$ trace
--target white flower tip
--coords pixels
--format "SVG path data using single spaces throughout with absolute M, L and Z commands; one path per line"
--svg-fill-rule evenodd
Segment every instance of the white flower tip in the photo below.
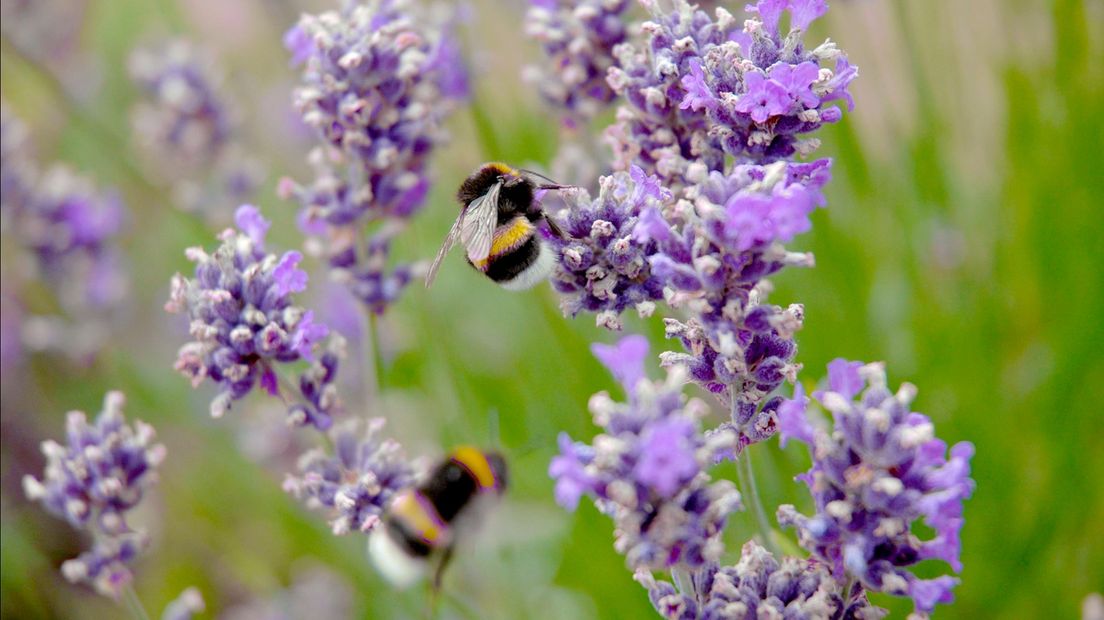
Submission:
M 22 485 L 25 496 L 32 501 L 36 501 L 42 498 L 46 495 L 46 488 L 42 483 L 32 476 L 28 474 L 23 477 L 22 481 Z

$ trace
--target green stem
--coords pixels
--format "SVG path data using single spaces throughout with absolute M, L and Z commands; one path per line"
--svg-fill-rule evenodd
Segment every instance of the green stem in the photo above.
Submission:
M 683 566 L 677 566 L 671 569 L 672 576 L 679 591 L 684 596 L 696 599 L 696 593 L 693 584 L 692 578 L 688 570 Z
M 150 617 L 146 611 L 136 592 L 131 584 L 127 584 L 123 589 L 123 599 L 124 603 L 132 617 L 138 620 L 150 620 Z
M 740 485 L 749 500 L 760 530 L 764 545 L 776 555 L 780 555 L 774 540 L 771 528 L 762 504 L 759 494 L 751 461 L 749 447 L 746 447 L 737 463 L 737 472 Z
M 369 310 L 367 318 L 363 327 L 362 346 L 363 350 L 362 354 L 364 361 L 364 377 L 366 408 L 366 414 L 372 416 L 378 405 L 378 398 L 382 388 L 382 370 L 383 366 L 382 353 L 379 343 L 379 316 Z

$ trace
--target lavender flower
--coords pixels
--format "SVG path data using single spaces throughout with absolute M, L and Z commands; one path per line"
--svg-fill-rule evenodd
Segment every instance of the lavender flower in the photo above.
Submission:
M 164 160 L 166 171 L 176 176 L 211 166 L 230 141 L 235 124 L 221 92 L 222 80 L 209 55 L 187 40 L 175 39 L 153 48 L 135 50 L 130 57 L 128 67 L 132 79 L 144 92 L 148 100 L 136 106 L 133 114 L 134 132 L 149 152 Z
M 625 169 L 634 164 L 660 176 L 665 185 L 676 192 L 696 182 L 686 176 L 696 163 L 708 172 L 724 172 L 726 157 L 767 162 L 814 150 L 819 142 L 800 137 L 842 117 L 838 108 L 827 105 L 838 98 L 852 103 L 846 88 L 857 72 L 830 40 L 810 52 L 803 47 L 802 36 L 809 23 L 823 13 L 824 0 L 762 0 L 750 9 L 757 14 L 740 31 L 735 17 L 718 7 L 715 20 L 683 0 L 676 0 L 674 11 L 665 11 L 653 0 L 646 3 L 653 17 L 643 28 L 647 41 L 642 47 L 627 43 L 615 49 L 619 64 L 610 71 L 609 83 L 626 101 L 619 111 L 616 124 L 607 129 L 607 137 L 615 153 L 615 169 Z M 783 38 L 777 27 L 782 10 L 791 12 L 791 31 Z M 820 66 L 834 63 L 834 68 Z
M 599 196 L 594 200 L 583 190 L 568 198 L 575 200 L 562 227 L 568 235 L 565 239 L 553 238 L 552 242 L 558 251 L 559 259 L 552 277 L 554 288 L 563 295 L 561 306 L 566 315 L 573 316 L 583 311 L 597 312 L 597 323 L 611 329 L 621 329 L 619 313 L 633 306 L 641 316 L 649 316 L 655 308 L 655 300 L 662 299 L 663 289 L 662 281 L 652 273 L 648 257 L 655 252 L 655 243 L 649 240 L 639 243 L 633 233 L 643 212 L 659 208 L 671 195 L 659 185 L 657 179 L 634 167 L 630 173 L 619 172 L 601 179 Z
M 815 428 L 795 415 L 800 403 L 786 415 L 786 436 L 808 444 L 813 457 L 813 467 L 799 478 L 809 486 L 818 510 L 809 518 L 787 504 L 778 509 L 779 522 L 797 528 L 801 545 L 831 568 L 838 580 L 846 574 L 857 579 L 865 589 L 912 597 L 918 613 L 929 614 L 937 603 L 950 603 L 957 579 L 946 575 L 931 579 L 920 579 L 905 568 L 930 557 L 946 561 L 956 573 L 963 568 L 959 559 L 963 501 L 971 495 L 975 484 L 969 477 L 969 462 L 975 448 L 967 441 L 953 446 L 947 459 L 947 443 L 935 438 L 932 423 L 926 416 L 909 410 L 917 389 L 907 382 L 894 394 L 888 390 L 884 365 L 836 361 L 829 366 L 829 388 L 813 395 L 834 416 L 834 433 Z M 924 541 L 911 529 L 912 524 L 922 518 L 935 537 Z
M 441 124 L 456 100 L 466 95 L 466 83 L 456 43 L 445 25 L 417 12 L 408 0 L 377 0 L 348 4 L 345 10 L 303 16 L 284 39 L 295 61 L 305 64 L 302 84 L 295 92 L 296 105 L 306 123 L 327 143 L 309 156 L 317 177 L 308 185 L 286 180 L 281 183 L 281 196 L 296 198 L 302 206 L 300 221 L 304 232 L 319 239 L 315 246 L 321 248 L 339 275 L 372 312 L 382 313 L 404 287 L 425 269 L 420 265 L 400 266 L 389 272 L 386 266 L 392 238 L 402 230 L 424 202 L 430 185 L 426 162 L 434 147 L 444 140 Z M 377 229 L 366 245 L 361 243 L 366 225 Z
M 741 446 L 767 439 L 776 431 L 773 410 L 779 402 L 765 399 L 786 380 L 793 381 L 800 366 L 792 361 L 797 349 L 792 335 L 803 325 L 803 307 L 797 304 L 785 309 L 765 302 L 771 286 L 764 278 L 787 265 L 810 266 L 813 262 L 810 254 L 788 252 L 782 244 L 810 228 L 809 214 L 824 202 L 820 190 L 829 178 L 829 159 L 808 163 L 785 163 L 737 166 L 727 176 L 715 171 L 685 191 L 687 198 L 660 211 L 645 212 L 635 230 L 638 239 L 655 243 L 656 252 L 649 258 L 652 273 L 665 285 L 669 305 L 688 310 L 690 320 L 666 319 L 667 337 L 681 340 L 686 353 L 667 352 L 660 357 L 665 365 L 680 364 L 689 367 L 692 379 L 727 402 L 732 410 L 732 427 L 741 435 Z
M 661 616 L 670 620 L 726 620 L 736 618 L 840 619 L 849 618 L 874 619 L 884 617 L 886 611 L 871 606 L 862 590 L 850 598 L 825 567 L 816 561 L 787 557 L 779 561 L 768 551 L 753 541 L 744 544 L 739 562 L 733 566 L 706 565 L 694 573 L 690 592 L 681 591 L 668 581 L 657 581 L 650 571 L 638 570 L 634 578 L 648 589 L 650 601 Z
M 140 502 L 145 492 L 157 479 L 156 470 L 165 457 L 164 446 L 153 443 L 154 429 L 139 421 L 132 427 L 127 425 L 122 410 L 126 400 L 121 392 L 109 392 L 105 397 L 103 409 L 91 425 L 83 412 L 73 411 L 67 417 L 67 446 L 46 440 L 41 446 L 47 462 L 42 481 L 29 475 L 23 478 L 23 488 L 28 499 L 38 502 L 50 513 L 95 536 L 96 542 L 92 549 L 63 564 L 62 572 L 69 581 L 89 583 L 104 595 L 117 596 L 132 578 L 128 565 L 148 543 L 145 534 L 131 530 L 126 515 Z
M 400 445 L 394 440 L 380 438 L 379 432 L 386 422 L 381 418 L 369 420 L 365 431 L 361 432 L 355 421 L 338 426 L 332 432 L 334 454 L 330 455 L 319 449 L 307 452 L 299 459 L 299 476 L 287 475 L 283 488 L 311 508 L 328 508 L 332 515 L 330 523 L 335 534 L 342 535 L 352 531 L 368 532 L 379 523 L 381 514 L 394 494 L 414 484 L 415 468 L 405 457 Z
M 156 47 L 135 50 L 129 61 L 130 75 L 147 97 L 133 111 L 134 134 L 158 174 L 173 183 L 176 202 L 186 211 L 211 211 L 214 205 L 235 205 L 248 200 L 259 186 L 263 173 L 256 161 L 244 154 L 236 142 L 239 126 L 229 99 L 223 91 L 223 78 L 210 55 L 204 50 L 184 39 L 175 39 Z
M 607 70 L 613 65 L 613 48 L 627 39 L 624 15 L 631 6 L 630 0 L 585 0 L 574 2 L 563 0 L 531 0 L 525 19 L 525 33 L 540 42 L 548 59 L 545 64 L 527 66 L 524 76 L 526 81 L 536 85 L 544 99 L 565 114 L 565 124 L 574 125 L 592 118 L 614 100 L 615 94 L 606 81 Z
M 618 347 L 624 358 L 603 355 L 599 358 L 622 379 L 630 402 L 617 404 L 604 392 L 594 395 L 589 405 L 596 423 L 605 430 L 589 444 L 572 444 L 565 434 L 560 437 L 561 454 L 551 461 L 549 472 L 556 481 L 557 502 L 573 510 L 582 494 L 593 498 L 598 509 L 612 518 L 616 528 L 615 549 L 626 555 L 628 564 L 634 568 L 664 569 L 677 566 L 695 568 L 717 560 L 724 546 L 719 537 L 729 514 L 740 508 L 740 496 L 731 481 L 712 481 L 704 470 L 734 446 L 735 436 L 722 432 L 703 437 L 699 420 L 708 411 L 701 401 L 685 398 L 681 391 L 685 375 L 677 369 L 670 371 L 665 382 L 644 381 L 643 363 L 648 348 L 623 344 Z
M 15 209 L 9 214 L 12 230 L 16 238 L 34 257 L 41 276 L 50 286 L 66 309 L 73 315 L 84 315 L 110 309 L 118 304 L 127 292 L 127 282 L 119 267 L 119 260 L 113 244 L 114 238 L 122 229 L 124 217 L 123 205 L 116 193 L 98 191 L 90 180 L 76 174 L 65 166 L 55 165 L 46 171 L 21 203 L 21 209 Z
M 330 340 L 328 348 L 299 378 L 299 389 L 303 402 L 293 404 L 288 410 L 289 422 L 295 426 L 311 426 L 321 429 L 330 428 L 334 417 L 343 411 L 343 405 L 336 384 L 338 365 L 345 356 L 345 342 L 343 338 L 335 334 Z M 320 325 L 314 325 L 315 337 L 323 337 L 325 332 L 319 331 Z M 308 336 L 302 336 L 300 340 L 300 347 L 308 343 Z M 310 359 L 309 347 L 300 353 L 306 353 L 305 358 Z M 309 334 L 311 330 L 300 330 L 300 334 Z
M 405 230 L 411 211 L 394 217 L 370 215 L 368 219 L 377 222 L 373 232 L 365 238 L 361 228 L 362 218 L 372 207 L 372 199 L 356 165 L 345 168 L 347 178 L 338 177 L 337 172 L 325 157 L 326 149 L 315 149 L 309 157 L 316 170 L 316 180 L 312 186 L 300 186 L 286 178 L 281 184 L 280 193 L 285 196 L 294 196 L 303 206 L 299 220 L 301 229 L 313 237 L 307 246 L 312 252 L 326 256 L 334 280 L 345 285 L 366 308 L 377 314 L 383 314 L 390 305 L 396 301 L 409 283 L 424 276 L 428 265 L 423 262 L 388 266 L 392 240 Z M 419 191 L 419 204 L 428 188 L 428 181 Z
M 220 235 L 221 245 L 211 256 L 199 248 L 189 249 L 186 254 L 196 264 L 195 277 L 189 280 L 178 274 L 173 279 L 171 296 L 165 307 L 168 312 L 186 312 L 190 320 L 190 335 L 195 339 L 180 348 L 176 367 L 197 386 L 207 377 L 223 389 L 211 404 L 211 414 L 217 418 L 230 408 L 232 401 L 242 398 L 258 383 L 273 395 L 279 392 L 275 366 L 312 358 L 312 347 L 329 333 L 327 329 L 313 320 L 313 312 L 293 304 L 292 295 L 306 289 L 307 274 L 297 267 L 302 257 L 298 252 L 289 251 L 278 257 L 265 251 L 264 242 L 268 224 L 255 207 L 244 205 L 236 213 L 237 230 L 229 228 Z M 328 426 L 329 416 L 300 415 L 294 411 L 292 421 L 309 422 L 321 428 Z

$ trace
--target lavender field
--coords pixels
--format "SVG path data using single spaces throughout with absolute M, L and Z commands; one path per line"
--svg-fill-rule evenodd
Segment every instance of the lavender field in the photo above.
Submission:
M 671 0 L 2 0 L 0 379 L 0 612 L 3 618 L 272 619 L 389 618 L 761 618 L 1104 618 L 1104 326 L 1104 173 L 1104 3 L 1093 0 L 762 0 L 746 3 Z

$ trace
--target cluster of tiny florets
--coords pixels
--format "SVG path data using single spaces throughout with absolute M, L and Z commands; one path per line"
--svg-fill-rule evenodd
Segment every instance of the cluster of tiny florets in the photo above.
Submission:
M 801 41 L 808 24 L 827 9 L 824 0 L 763 0 L 748 8 L 757 14 L 742 25 L 724 8 L 717 8 L 714 17 L 682 0 L 676 0 L 674 10 L 663 9 L 660 2 L 647 2 L 653 19 L 643 24 L 644 44 L 625 43 L 614 50 L 619 62 L 609 73 L 609 82 L 625 102 L 606 135 L 614 150 L 616 169 L 637 165 L 660 176 L 665 185 L 676 192 L 696 182 L 686 176 L 696 164 L 710 171 L 726 171 L 726 157 L 739 160 L 770 161 L 811 152 L 819 143 L 803 137 L 825 123 L 840 120 L 840 110 L 829 103 L 840 98 L 850 103 L 847 86 L 857 73 L 831 41 L 807 52 Z M 779 24 L 783 11 L 791 13 L 789 33 L 782 37 Z
M 884 610 L 871 606 L 864 593 L 848 596 L 826 568 L 817 561 L 786 557 L 780 561 L 753 540 L 743 546 L 740 560 L 733 566 L 709 565 L 696 572 L 692 580 L 692 591 L 681 592 L 675 584 L 657 579 L 648 571 L 638 571 L 634 578 L 648 590 L 650 599 L 658 614 L 669 620 L 722 620 L 767 618 L 815 620 L 852 619 L 874 620 L 885 615 Z
M 129 71 L 132 79 L 144 94 L 144 99 L 135 106 L 132 114 L 135 139 L 146 154 L 152 172 L 171 183 L 177 203 L 186 210 L 205 213 L 228 212 L 231 206 L 248 201 L 260 184 L 262 172 L 258 163 L 244 153 L 239 140 L 240 126 L 230 100 L 223 88 L 223 78 L 210 54 L 185 39 L 174 39 L 156 46 L 143 47 L 134 51 L 129 60 Z
M 628 0 L 531 0 L 525 19 L 525 33 L 540 42 L 546 58 L 542 64 L 527 66 L 524 78 L 537 87 L 543 98 L 565 115 L 565 122 L 574 125 L 592 118 L 612 102 L 616 96 L 606 79 L 607 73 L 614 62 L 613 48 L 626 40 L 628 28 L 624 16 L 633 4 Z
M 664 382 L 651 382 L 644 375 L 643 366 L 648 347 L 642 336 L 628 336 L 613 348 L 595 344 L 596 355 L 620 380 L 629 397 L 627 404 L 614 402 L 605 392 L 594 395 L 589 405 L 595 421 L 605 431 L 588 444 L 572 442 L 565 434 L 560 437 L 560 454 L 551 463 L 549 473 L 556 481 L 556 499 L 565 508 L 574 509 L 582 495 L 592 497 L 598 509 L 612 518 L 616 527 L 615 547 L 633 568 L 666 569 L 677 566 L 696 568 L 717 560 L 724 546 L 719 538 L 729 515 L 741 507 L 740 495 L 729 480 L 713 481 L 705 470 L 734 447 L 735 436 L 725 432 L 704 436 L 699 419 L 709 410 L 700 400 L 686 399 L 682 392 L 684 377 L 675 369 Z
M 663 281 L 653 274 L 649 258 L 655 251 L 655 243 L 648 240 L 638 241 L 634 234 L 642 213 L 658 208 L 671 197 L 654 176 L 648 177 L 640 168 L 633 168 L 629 173 L 621 172 L 601 178 L 599 197 L 592 199 L 585 191 L 577 190 L 565 195 L 570 206 L 561 224 L 567 238 L 552 238 L 552 244 L 557 248 L 559 259 L 552 278 L 553 287 L 562 294 L 561 307 L 570 317 L 584 311 L 597 313 L 597 323 L 611 329 L 621 329 L 620 313 L 634 307 L 641 316 L 649 316 L 663 295 Z
M 99 350 L 108 339 L 110 318 L 127 295 L 129 286 L 116 245 L 127 219 L 123 204 L 117 192 L 99 189 L 94 182 L 62 164 L 54 164 L 42 169 L 33 158 L 28 128 L 3 105 L 0 131 L 0 181 L 2 192 L 0 219 L 4 231 L 26 256 L 27 269 L 5 274 L 4 292 L 14 300 L 23 296 L 23 279 L 44 282 L 65 315 L 31 315 L 21 318 L 20 325 L 13 325 L 13 335 L 20 346 L 32 350 L 60 351 L 76 359 L 86 359 Z
M 139 421 L 132 427 L 126 423 L 123 412 L 125 398 L 121 392 L 109 392 L 105 398 L 102 411 L 91 424 L 84 413 L 77 411 L 69 413 L 66 424 L 67 444 L 47 441 L 41 445 L 47 461 L 42 480 L 27 475 L 23 480 L 24 493 L 30 500 L 38 502 L 50 513 L 69 522 L 72 526 L 93 535 L 95 542 L 92 548 L 62 565 L 62 573 L 70 581 L 90 584 L 104 595 L 117 596 L 133 577 L 128 566 L 146 546 L 149 538 L 142 532 L 133 530 L 127 521 L 128 513 L 137 506 L 149 488 L 157 479 L 156 470 L 166 456 L 164 446 L 154 443 L 154 429 Z
M 211 255 L 200 248 L 189 249 L 186 256 L 196 264 L 194 278 L 175 276 L 166 310 L 187 315 L 190 321 L 189 332 L 193 339 L 179 350 L 176 368 L 191 379 L 195 387 L 208 378 L 223 390 L 211 403 L 211 415 L 221 416 L 235 400 L 242 398 L 258 384 L 272 394 L 279 393 L 277 365 L 313 359 L 313 346 L 328 334 L 328 328 L 314 321 L 313 312 L 295 304 L 292 295 L 306 289 L 307 273 L 297 267 L 303 256 L 291 250 L 279 256 L 265 251 L 264 242 L 269 223 L 256 208 L 248 205 L 238 209 L 236 216 L 237 229 L 228 229 L 219 236 L 223 244 Z M 325 429 L 329 416 L 310 416 L 305 419 Z
M 904 383 L 896 393 L 889 391 L 883 365 L 838 360 L 829 365 L 828 389 L 814 393 L 815 399 L 835 418 L 832 432 L 814 427 L 805 416 L 807 401 L 801 394 L 781 406 L 779 414 L 782 440 L 795 439 L 809 445 L 814 466 L 799 478 L 807 484 L 815 500 L 816 514 L 805 517 L 787 504 L 778 509 L 779 522 L 797 528 L 800 544 L 831 568 L 838 579 L 846 575 L 857 579 L 865 589 L 912 597 L 919 613 L 929 613 L 937 603 L 950 603 L 957 579 L 947 575 L 923 580 L 905 568 L 929 557 L 945 561 L 956 572 L 961 571 L 959 532 L 963 524 L 963 501 L 971 495 L 975 484 L 969 477 L 973 445 L 963 441 L 950 448 L 948 459 L 946 443 L 935 437 L 931 419 L 909 409 L 917 388 Z M 911 526 L 920 520 L 935 533 L 933 538 L 923 541 Z
M 281 195 L 295 198 L 302 206 L 300 222 L 304 232 L 318 240 L 315 245 L 354 292 L 370 310 L 381 314 L 409 282 L 424 271 L 421 265 L 403 265 L 389 271 L 387 265 L 391 240 L 423 205 L 431 183 L 427 169 L 428 157 L 445 138 L 441 124 L 456 102 L 467 95 L 467 80 L 459 50 L 447 24 L 405 0 L 374 0 L 362 3 L 349 3 L 343 10 L 303 16 L 284 38 L 294 64 L 304 65 L 301 85 L 295 90 L 295 103 L 306 125 L 314 129 L 325 144 L 309 155 L 317 175 L 311 183 L 281 182 Z M 360 243 L 368 226 L 375 228 L 368 243 Z
M 328 510 L 331 517 L 330 524 L 335 534 L 371 531 L 380 521 L 381 515 L 394 495 L 414 484 L 416 471 L 413 463 L 407 459 L 400 444 L 393 439 L 380 437 L 380 432 L 384 425 L 382 417 L 369 420 L 365 429 L 354 420 L 337 426 L 332 430 L 333 454 L 320 449 L 308 451 L 300 458 L 297 475 L 287 475 L 283 488 L 311 508 Z

